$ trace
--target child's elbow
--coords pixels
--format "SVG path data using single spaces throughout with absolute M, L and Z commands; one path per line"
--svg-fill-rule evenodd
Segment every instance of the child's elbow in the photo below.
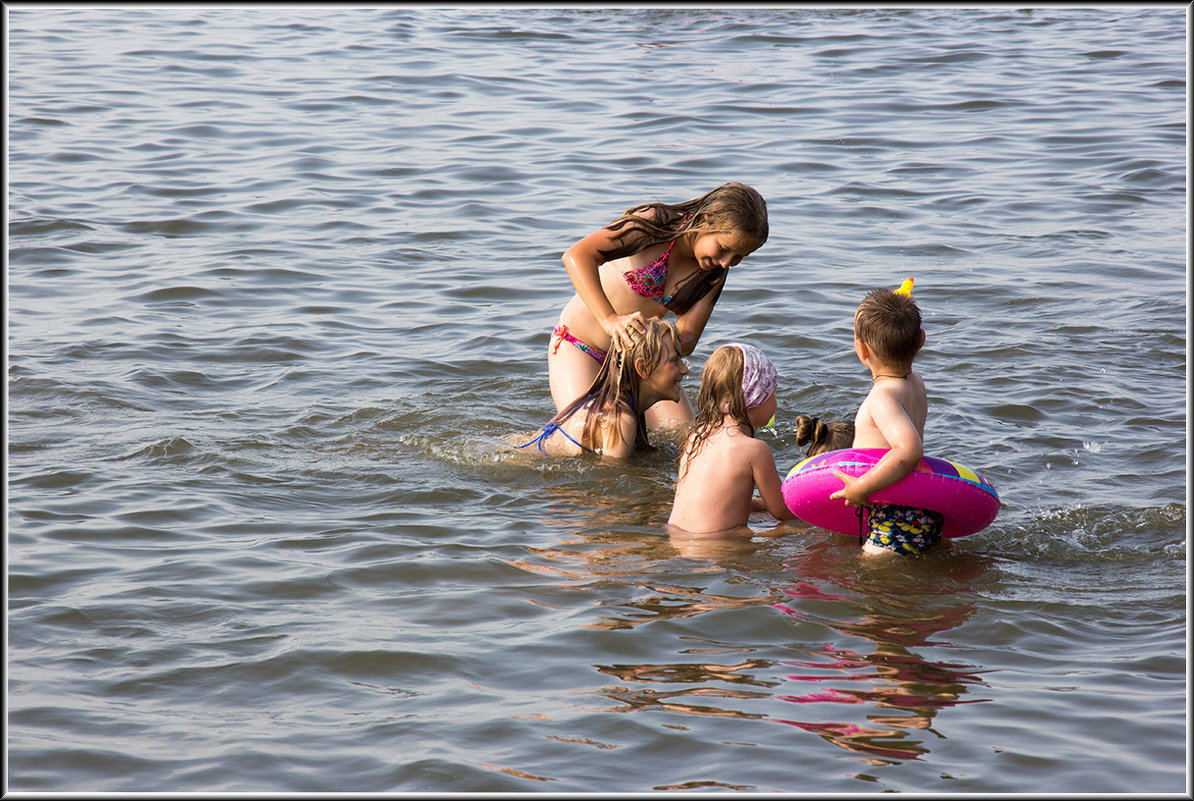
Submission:
M 892 449 L 894 455 L 898 460 L 902 466 L 912 469 L 920 462 L 924 455 L 923 444 L 919 437 L 910 437 L 896 443 Z
M 773 501 L 766 504 L 766 511 L 773 517 L 781 521 L 795 519 L 795 515 L 781 499 L 777 502 Z
M 600 266 L 605 260 L 598 251 L 596 246 L 592 245 L 584 240 L 575 243 L 565 251 L 561 259 L 565 266 L 569 268 L 574 268 L 585 265 Z
M 572 268 L 578 263 L 578 253 L 579 243 L 573 245 L 565 251 L 561 258 L 561 260 L 566 268 Z
M 908 458 L 909 458 L 910 465 L 913 469 L 923 459 L 924 451 L 922 443 L 918 440 L 912 448 L 910 449 Z

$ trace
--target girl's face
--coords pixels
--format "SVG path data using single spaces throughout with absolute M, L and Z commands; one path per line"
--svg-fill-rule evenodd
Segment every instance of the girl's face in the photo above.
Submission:
M 758 406 L 747 410 L 747 416 L 749 421 L 756 429 L 764 426 L 772 419 L 776 412 L 777 408 L 777 399 L 773 391 L 764 402 Z
M 737 265 L 746 256 L 758 248 L 753 240 L 742 234 L 730 232 L 728 233 L 709 233 L 699 234 L 693 242 L 693 254 L 701 270 L 709 270 L 721 267 L 727 268 Z
M 643 378 L 639 391 L 645 396 L 650 396 L 658 400 L 679 401 L 682 390 L 681 381 L 689 371 L 687 366 L 670 340 L 664 340 L 660 362 L 651 373 Z

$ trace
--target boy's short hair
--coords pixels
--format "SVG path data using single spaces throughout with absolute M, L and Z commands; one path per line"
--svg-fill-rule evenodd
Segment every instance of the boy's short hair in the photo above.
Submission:
M 911 364 L 920 348 L 922 324 L 919 308 L 911 297 L 885 288 L 878 288 L 870 291 L 859 306 L 855 318 L 855 337 L 864 343 L 883 361 L 892 364 Z

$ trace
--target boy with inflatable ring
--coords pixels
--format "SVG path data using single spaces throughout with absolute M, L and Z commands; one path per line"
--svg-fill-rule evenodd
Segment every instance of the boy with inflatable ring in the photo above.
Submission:
M 911 367 L 925 340 L 919 309 L 911 296 L 910 281 L 898 290 L 873 289 L 861 303 L 854 317 L 854 348 L 859 359 L 872 373 L 873 387 L 857 411 L 853 448 L 881 448 L 889 450 L 876 465 L 857 478 L 835 469 L 844 486 L 829 497 L 859 508 L 870 506 L 869 533 L 861 549 L 866 554 L 891 552 L 903 555 L 920 554 L 940 541 L 944 520 L 940 512 L 893 504 L 868 504 L 869 496 L 909 475 L 923 457 L 923 435 L 927 414 L 927 397 L 923 380 Z

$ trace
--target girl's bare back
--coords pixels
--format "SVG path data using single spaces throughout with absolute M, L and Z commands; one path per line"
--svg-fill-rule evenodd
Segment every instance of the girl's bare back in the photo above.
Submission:
M 680 465 L 681 478 L 678 482 L 669 524 L 694 533 L 725 531 L 745 525 L 750 515 L 755 487 L 755 463 L 763 457 L 775 464 L 766 444 L 742 432 L 736 425 L 724 425 L 707 439 L 698 454 Z

